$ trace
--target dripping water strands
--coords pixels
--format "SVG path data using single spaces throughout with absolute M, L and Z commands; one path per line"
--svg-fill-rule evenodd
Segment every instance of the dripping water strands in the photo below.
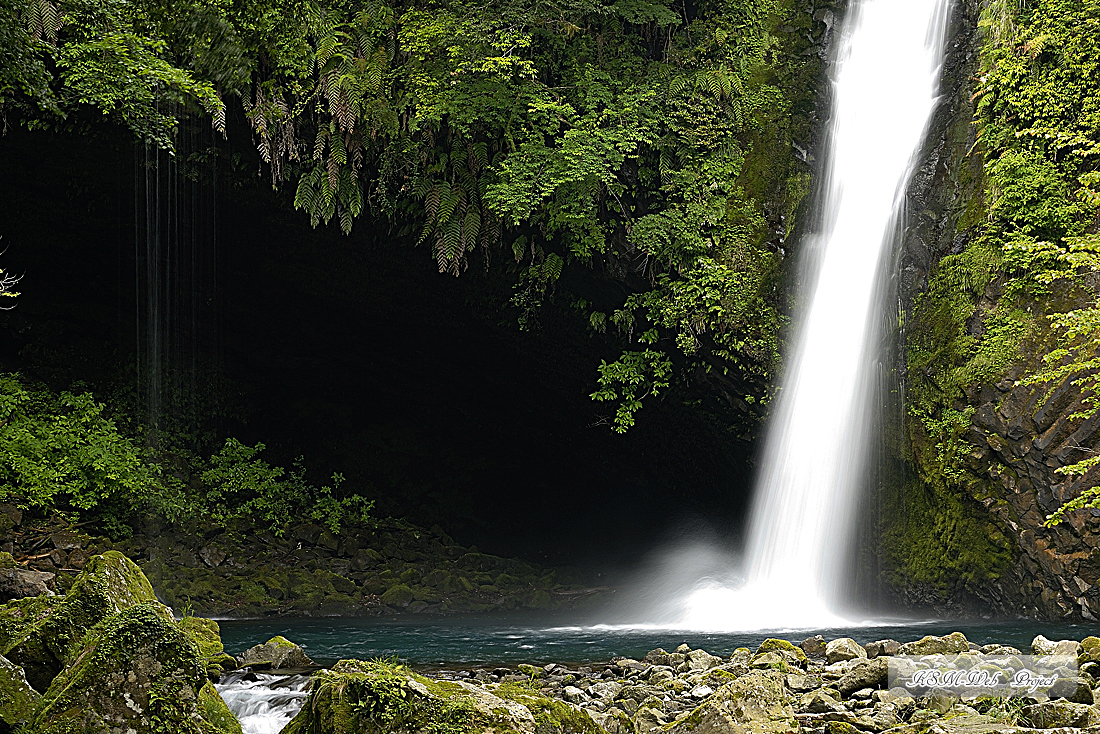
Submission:
M 937 100 L 950 0 L 854 0 L 843 26 L 832 74 L 833 100 L 826 165 L 817 196 L 822 203 L 816 234 L 805 241 L 802 276 L 806 295 L 781 390 L 774 405 L 750 518 L 746 553 L 735 583 L 708 576 L 685 595 L 670 628 L 716 631 L 825 628 L 851 625 L 854 611 L 844 601 L 852 573 L 852 537 L 863 491 L 872 475 L 869 458 L 879 437 L 873 434 L 881 387 L 882 315 L 895 298 L 881 278 L 901 232 L 904 192 Z
M 135 399 L 144 416 L 149 446 L 159 448 L 164 431 L 193 434 L 217 399 L 220 358 L 219 332 L 218 245 L 216 234 L 216 144 L 209 124 L 174 105 L 165 112 L 179 119 L 174 151 L 166 151 L 148 142 L 135 145 L 134 257 Z

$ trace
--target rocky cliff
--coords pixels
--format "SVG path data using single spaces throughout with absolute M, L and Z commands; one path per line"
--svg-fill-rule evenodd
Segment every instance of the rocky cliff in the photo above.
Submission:
M 977 242 L 990 210 L 989 183 L 983 180 L 983 148 L 977 134 L 975 101 L 983 33 L 979 26 L 980 2 L 969 0 L 955 4 L 952 37 L 943 76 L 944 96 L 908 194 L 908 228 L 896 270 L 904 347 L 897 369 L 906 393 L 906 430 L 891 448 L 895 458 L 893 480 L 885 486 L 880 531 L 885 560 L 883 572 L 899 606 L 959 614 L 1093 620 L 1100 611 L 1100 510 L 1078 510 L 1056 529 L 1043 527 L 1047 515 L 1097 481 L 1097 471 L 1075 479 L 1055 472 L 1100 447 L 1100 422 L 1070 417 L 1081 408 L 1081 393 L 1073 384 L 1019 385 L 1019 379 L 1035 371 L 1053 343 L 1045 315 L 1086 305 L 1093 295 L 1072 286 L 1057 287 L 1042 301 L 1005 294 L 1010 281 L 1000 266 L 1000 254 Z

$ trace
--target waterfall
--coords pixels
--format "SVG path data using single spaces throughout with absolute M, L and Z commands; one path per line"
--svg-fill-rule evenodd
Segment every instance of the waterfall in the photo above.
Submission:
M 885 308 L 879 274 L 899 235 L 905 188 L 937 100 L 949 0 L 852 0 L 831 77 L 834 105 L 828 140 L 827 166 L 821 183 L 822 221 L 803 265 L 808 298 L 799 320 L 795 344 L 773 412 L 751 516 L 743 585 L 733 588 L 714 583 L 698 589 L 686 599 L 681 626 L 698 629 L 818 628 L 844 624 L 842 598 L 853 527 L 874 436 L 868 435 L 877 401 L 873 371 L 877 316 Z

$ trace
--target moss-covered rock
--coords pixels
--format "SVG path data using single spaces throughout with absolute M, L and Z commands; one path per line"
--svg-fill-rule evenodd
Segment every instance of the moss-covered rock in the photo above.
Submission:
M 214 699 L 218 694 L 209 686 L 203 662 L 197 648 L 173 620 L 168 609 L 155 601 L 135 605 L 110 616 L 89 630 L 74 648 L 71 662 L 56 678 L 44 696 L 29 728 L 29 734 L 108 734 L 115 731 L 168 732 L 175 734 L 227 734 L 236 731 L 221 717 L 217 724 L 204 717 L 204 712 L 224 713 Z
M 790 642 L 786 640 L 773 638 L 769 638 L 762 643 L 757 650 L 757 654 L 776 651 L 784 651 L 793 654 L 799 663 L 805 664 L 809 660 L 804 650 Z
M 0 552 L 0 569 L 7 569 L 16 568 L 18 565 L 11 554 L 7 552 Z
M 904 655 L 931 655 L 940 654 L 963 653 L 969 651 L 969 644 L 962 632 L 954 632 L 945 636 L 925 636 L 920 640 L 900 645 L 899 654 Z
M 315 665 L 301 647 L 281 636 L 275 636 L 262 645 L 254 646 L 237 657 L 236 661 L 239 667 L 269 668 L 275 669 L 308 667 Z
M 28 684 L 22 669 L 0 655 L 0 732 L 13 730 L 29 720 L 40 699 L 40 695 Z
M 799 728 L 793 709 L 787 699 L 781 672 L 770 671 L 753 671 L 720 688 L 705 702 L 689 715 L 678 720 L 666 730 L 671 734 L 794 734 Z
M 242 729 L 240 723 L 230 710 L 225 702 L 211 683 L 208 680 L 199 692 L 198 708 L 200 716 L 216 731 L 220 734 L 242 734 Z
M 479 734 L 485 732 L 515 732 L 549 734 L 605 734 L 588 713 L 563 701 L 547 698 L 520 684 L 502 684 L 491 689 L 463 681 L 456 682 L 436 681 L 415 674 L 401 666 L 384 663 L 343 660 L 330 670 L 322 671 L 314 676 L 311 693 L 303 708 L 282 734 L 348 734 L 369 731 L 385 734 L 398 731 L 430 731 L 442 734 Z
M 178 626 L 198 648 L 200 654 L 206 657 L 214 657 L 224 652 L 224 647 L 220 635 L 220 627 L 216 621 L 200 617 L 188 616 L 178 620 Z
M 22 614 L 20 623 L 14 623 L 5 631 L 5 624 L 15 622 L 15 612 L 0 615 L 6 621 L 0 621 L 0 654 L 25 670 L 28 681 L 36 689 L 45 690 L 70 659 L 73 647 L 80 642 L 86 631 L 110 616 L 139 604 L 156 602 L 156 597 L 148 580 L 137 566 L 121 553 L 110 551 L 89 560 L 65 597 L 56 603 L 42 602 L 40 596 L 31 601 L 17 602 L 16 607 Z

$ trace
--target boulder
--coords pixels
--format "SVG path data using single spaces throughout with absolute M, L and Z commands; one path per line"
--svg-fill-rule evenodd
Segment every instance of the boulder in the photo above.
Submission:
M 1081 651 L 1078 658 L 1079 665 L 1083 665 L 1088 662 L 1095 662 L 1100 663 L 1100 638 L 1094 636 L 1090 636 L 1081 641 Z
M 247 650 L 236 658 L 237 666 L 242 667 L 248 667 L 270 669 L 299 668 L 313 666 L 313 662 L 301 647 L 277 635 L 262 645 L 255 646 Z
M 1083 728 L 1097 725 L 1100 721 L 1100 715 L 1092 706 L 1060 700 L 1044 702 L 1027 706 L 1020 711 L 1020 716 L 1023 722 L 1029 722 L 1032 726 L 1042 729 L 1061 727 Z
M 798 647 L 786 640 L 773 638 L 768 638 L 757 648 L 757 654 L 775 651 L 782 651 L 794 656 L 794 658 L 798 663 L 805 664 L 808 660 L 807 654 L 802 648 Z
M 65 734 L 76 731 L 91 734 L 108 734 L 115 731 L 163 731 L 175 734 L 239 734 L 241 729 L 224 720 L 219 723 L 206 719 L 203 714 L 216 708 L 216 691 L 201 692 L 208 684 L 203 663 L 194 645 L 174 622 L 168 609 L 159 603 L 149 602 L 135 605 L 102 621 L 90 630 L 75 648 L 71 663 L 59 674 L 43 697 L 29 728 L 36 734 Z
M 812 658 L 821 659 L 825 658 L 826 641 L 822 635 L 816 635 L 816 636 L 808 638 L 801 643 L 800 647 L 808 657 Z
M 878 657 L 855 667 L 843 676 L 836 684 L 837 688 L 843 695 L 847 696 L 856 691 L 866 688 L 877 688 L 886 683 L 888 676 L 888 660 L 884 657 Z
M 701 650 L 694 650 L 686 654 L 686 660 L 689 670 L 694 671 L 704 671 L 722 664 L 723 660 L 700 649 Z
M 0 654 L 24 669 L 29 683 L 37 690 L 45 690 L 70 659 L 72 649 L 79 644 L 86 631 L 108 617 L 139 604 L 156 602 L 156 598 L 148 579 L 132 561 L 120 553 L 112 551 L 91 558 L 64 598 L 51 600 L 47 597 L 37 597 L 24 604 L 15 603 L 23 612 L 23 624 L 9 636 L 0 631 Z
M 819 714 L 830 713 L 843 710 L 838 699 L 834 696 L 834 692 L 827 689 L 820 689 L 804 694 L 799 701 L 799 711 L 808 713 Z
M 664 730 L 670 734 L 793 734 L 800 729 L 784 690 L 782 674 L 776 671 L 753 671 L 721 687 L 689 715 L 679 719 Z
M 850 660 L 857 658 L 866 658 L 867 654 L 865 649 L 851 638 L 839 638 L 831 641 L 826 645 L 825 656 L 827 663 L 831 665 L 838 662 Z
M 1075 677 L 1063 677 L 1054 682 L 1048 692 L 1048 696 L 1052 699 L 1063 699 L 1070 702 L 1090 705 L 1094 704 L 1094 694 L 1089 682 L 1083 677 L 1073 676 Z
M 29 720 L 40 699 L 40 695 L 27 683 L 23 669 L 0 656 L 0 731 L 16 729 Z
M 1048 656 L 1052 655 L 1065 656 L 1078 656 L 1082 650 L 1082 644 L 1074 640 L 1051 641 L 1042 635 L 1037 635 L 1032 642 L 1032 654 L 1038 656 Z
M 53 593 L 50 587 L 56 574 L 15 567 L 13 568 L 0 568 L 0 603 L 22 598 L 44 595 L 49 595 Z
M 521 686 L 502 686 L 493 693 L 467 681 L 453 682 L 436 681 L 416 675 L 402 666 L 376 661 L 342 660 L 330 669 L 315 673 L 309 696 L 300 712 L 283 730 L 282 734 L 357 734 L 363 731 L 379 731 L 378 722 L 391 721 L 406 731 L 448 731 L 469 734 L 499 732 L 557 734 L 600 731 L 588 713 L 565 702 L 542 697 Z M 609 713 L 608 723 L 622 718 L 620 713 Z M 617 731 L 630 731 L 627 726 Z
M 926 636 L 917 641 L 904 644 L 899 647 L 898 654 L 916 656 L 958 653 L 968 652 L 970 648 L 967 640 L 961 632 L 954 632 L 945 636 Z
M 180 628 L 196 646 L 205 662 L 208 677 L 213 680 L 218 680 L 223 673 L 236 669 L 237 663 L 234 657 L 226 653 L 220 636 L 220 628 L 217 622 L 200 617 L 189 616 L 181 619 L 178 623 Z
M 882 656 L 892 656 L 897 655 L 900 648 L 900 643 L 895 640 L 881 640 L 864 645 L 868 658 L 876 658 Z

